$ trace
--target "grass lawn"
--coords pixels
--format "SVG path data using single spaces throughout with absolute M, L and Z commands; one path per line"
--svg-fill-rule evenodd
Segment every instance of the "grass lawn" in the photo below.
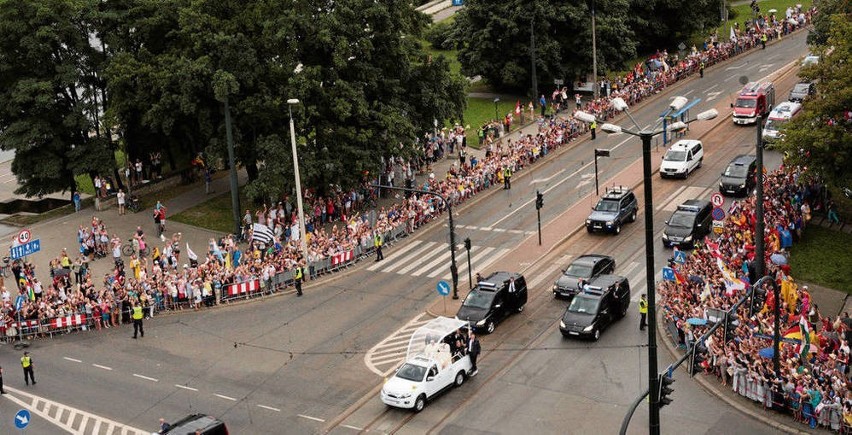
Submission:
M 231 233 L 234 229 L 230 192 L 225 192 L 207 201 L 173 216 L 171 220 L 224 233 Z M 254 208 L 245 196 L 241 192 L 240 199 L 240 204 L 245 208 Z
M 792 275 L 795 279 L 808 282 L 846 292 L 852 294 L 852 276 L 849 272 L 852 268 L 852 252 L 849 248 L 852 244 L 852 235 L 835 229 L 827 229 L 814 225 L 805 230 L 803 241 L 793 246 L 791 250 L 791 263 Z

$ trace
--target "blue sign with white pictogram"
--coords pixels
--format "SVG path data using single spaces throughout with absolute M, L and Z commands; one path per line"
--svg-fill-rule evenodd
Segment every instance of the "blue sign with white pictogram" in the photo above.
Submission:
M 719 221 L 723 220 L 725 217 L 725 211 L 720 207 L 714 207 L 711 214 L 712 214 L 713 219 Z
M 464 4 L 464 0 L 452 0 L 452 6 L 463 6 Z
M 23 295 L 19 295 L 16 297 L 15 304 L 15 310 L 17 311 L 21 309 L 26 299 L 27 298 Z
M 679 250 L 674 252 L 674 261 L 679 264 L 685 264 L 687 255 L 685 251 L 681 251 Z
M 12 247 L 10 253 L 11 260 L 18 259 L 23 257 L 28 256 L 40 251 L 40 239 L 36 239 L 26 243 Z
M 437 287 L 437 291 L 440 295 L 445 296 L 449 295 L 450 291 L 450 284 L 445 281 L 442 280 L 437 283 L 436 289 Z
M 27 427 L 31 419 L 31 415 L 29 411 L 25 409 L 20 409 L 15 416 L 14 421 L 16 428 L 23 430 Z
M 675 274 L 673 269 L 669 267 L 664 267 L 662 270 L 662 276 L 663 280 L 670 281 L 675 281 Z

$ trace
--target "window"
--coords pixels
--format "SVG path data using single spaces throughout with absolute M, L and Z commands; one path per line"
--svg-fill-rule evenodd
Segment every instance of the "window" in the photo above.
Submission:
M 601 299 L 593 298 L 584 297 L 579 295 L 574 297 L 574 298 L 569 306 L 568 311 L 573 313 L 592 314 L 596 313 L 600 300 Z
M 406 363 L 398 370 L 396 376 L 406 380 L 414 381 L 415 382 L 419 382 L 424 379 L 424 375 L 426 371 L 425 367 L 420 366 Z
M 727 167 L 725 171 L 724 175 L 729 177 L 742 178 L 746 176 L 748 170 L 745 165 L 737 164 L 732 164 Z
M 680 150 L 671 150 L 666 152 L 665 156 L 662 158 L 666 161 L 680 162 L 685 161 L 687 157 L 687 152 Z
M 736 101 L 736 107 L 743 108 L 752 108 L 756 107 L 756 99 L 742 99 L 738 98 Z

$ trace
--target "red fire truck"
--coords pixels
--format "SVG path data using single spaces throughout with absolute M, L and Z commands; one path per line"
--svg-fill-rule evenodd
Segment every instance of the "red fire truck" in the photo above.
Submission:
M 770 82 L 752 82 L 745 85 L 738 95 L 735 103 L 731 105 L 733 109 L 733 115 L 732 119 L 735 124 L 754 124 L 757 116 L 764 116 L 768 115 L 775 103 L 775 90 L 774 85 Z

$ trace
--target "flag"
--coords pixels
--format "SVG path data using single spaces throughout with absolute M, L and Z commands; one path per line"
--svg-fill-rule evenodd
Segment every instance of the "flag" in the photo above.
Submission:
M 268 245 L 272 244 L 274 237 L 274 233 L 268 226 L 257 223 L 253 223 L 253 239 Z
M 741 280 L 726 267 L 721 259 L 717 257 L 717 265 L 723 277 L 726 286 L 726 290 L 729 294 L 735 291 L 740 291 L 746 289 L 745 283 Z
M 231 259 L 232 252 L 227 252 L 225 256 L 224 255 L 225 264 L 224 266 L 226 271 L 228 271 L 232 270 Z
M 733 25 L 730 28 L 730 40 L 733 42 L 737 41 L 736 40 L 736 36 Z
M 680 273 L 674 270 L 675 280 L 677 284 L 682 284 L 686 282 L 686 280 L 684 276 Z
M 188 243 L 188 241 L 186 244 L 187 254 L 190 260 L 197 261 L 198 257 L 191 249 Z
M 516 116 L 521 114 L 521 104 L 520 100 L 517 100 L 515 111 Z
M 799 323 L 802 337 L 801 342 L 799 349 L 799 353 L 803 361 L 806 359 L 810 350 L 810 331 L 809 327 L 808 322 L 804 314 L 800 315 Z

